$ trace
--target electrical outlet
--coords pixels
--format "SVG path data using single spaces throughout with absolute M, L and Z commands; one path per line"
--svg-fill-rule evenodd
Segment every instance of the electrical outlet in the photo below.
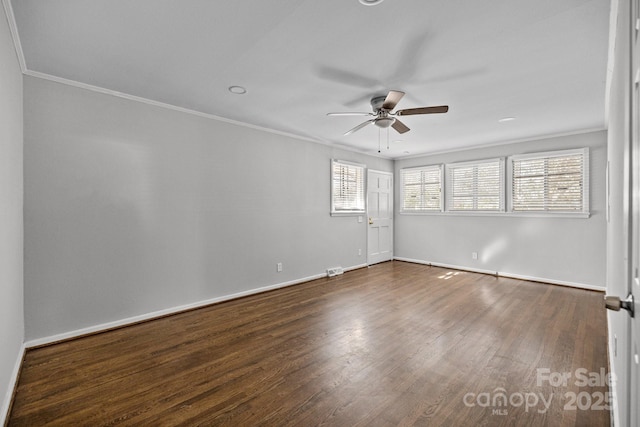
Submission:
M 478 253 L 476 252 L 472 252 L 472 258 L 473 260 L 477 260 L 478 258 Z
M 358 256 L 361 256 L 362 254 L 362 249 L 358 249 Z
M 281 263 L 277 263 L 277 272 L 282 272 L 283 270 L 283 264 Z

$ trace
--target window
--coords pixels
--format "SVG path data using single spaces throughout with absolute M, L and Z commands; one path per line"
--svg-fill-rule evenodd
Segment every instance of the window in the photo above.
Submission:
M 447 175 L 447 191 L 446 195 L 447 211 L 467 211 L 471 212 L 482 211 L 492 211 L 499 212 L 504 211 L 504 159 L 491 159 L 480 161 L 450 164 L 446 165 Z
M 331 167 L 331 177 L 332 182 L 331 191 L 331 214 L 360 214 L 365 212 L 364 175 L 365 168 L 363 165 L 334 160 L 332 160 Z
M 401 212 L 407 212 L 442 211 L 442 165 L 435 165 L 424 167 L 403 169 L 400 171 L 401 185 Z
M 574 150 L 567 150 L 514 156 L 510 157 L 511 181 L 511 211 L 516 212 L 556 212 L 560 213 L 567 212 L 588 214 L 589 208 L 588 173 L 589 153 L 588 148 Z

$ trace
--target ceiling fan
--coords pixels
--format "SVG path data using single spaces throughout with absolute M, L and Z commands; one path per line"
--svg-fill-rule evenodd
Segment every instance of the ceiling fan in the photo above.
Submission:
M 348 131 L 343 135 L 347 136 L 361 129 L 370 124 L 374 124 L 380 128 L 386 128 L 391 127 L 398 132 L 402 134 L 410 130 L 406 125 L 396 118 L 398 116 L 445 113 L 449 110 L 447 105 L 415 108 L 392 111 L 406 93 L 400 91 L 390 90 L 386 96 L 374 96 L 371 100 L 371 104 L 373 111 L 368 113 L 358 112 L 346 112 L 328 113 L 327 116 L 372 116 L 373 118 L 362 123 Z

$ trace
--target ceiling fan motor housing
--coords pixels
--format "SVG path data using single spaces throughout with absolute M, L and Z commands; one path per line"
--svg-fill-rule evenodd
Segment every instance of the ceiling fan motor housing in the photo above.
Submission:
M 381 110 L 383 105 L 386 98 L 386 94 L 385 96 L 377 96 L 372 98 L 371 100 L 371 104 L 373 111 L 377 113 L 377 112 Z

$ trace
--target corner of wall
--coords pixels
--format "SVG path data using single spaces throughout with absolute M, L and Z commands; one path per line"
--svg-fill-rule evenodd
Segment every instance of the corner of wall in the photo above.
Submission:
M 17 37 L 10 0 L 2 0 L 4 13 L 0 12 L 6 19 L 0 16 L 0 115 L 3 119 L 3 125 L 0 129 L 0 138 L 3 142 L 0 146 L 0 209 L 3 213 L 3 220 L 0 224 L 0 251 L 3 255 L 0 259 L 0 343 L 0 395 L 3 399 L 0 403 L 0 425 L 6 424 L 24 353 L 24 280 L 23 169 L 23 138 L 24 134 L 23 107 L 23 66 L 21 62 L 22 54 Z

